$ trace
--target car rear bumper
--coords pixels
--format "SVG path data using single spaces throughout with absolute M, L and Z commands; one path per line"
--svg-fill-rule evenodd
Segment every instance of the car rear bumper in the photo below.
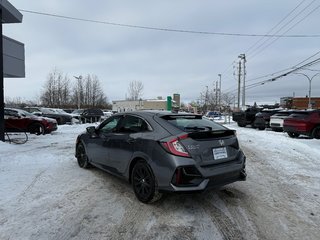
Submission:
M 222 164 L 214 165 L 206 167 L 202 167 L 194 165 L 181 166 L 177 167 L 175 172 L 170 180 L 170 184 L 166 186 L 162 185 L 158 186 L 158 190 L 161 192 L 190 192 L 203 191 L 209 189 L 216 188 L 238 181 L 245 181 L 247 175 L 245 166 L 246 158 L 242 152 L 240 151 L 238 158 L 232 161 Z M 194 168 L 193 174 L 184 173 L 181 179 L 189 179 L 186 181 L 182 180 L 180 184 L 177 184 L 177 169 L 183 169 L 185 168 Z M 191 171 L 188 170 L 184 172 Z

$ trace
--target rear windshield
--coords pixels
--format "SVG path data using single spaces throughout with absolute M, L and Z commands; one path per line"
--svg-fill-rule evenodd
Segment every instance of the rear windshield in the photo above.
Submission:
M 166 120 L 171 124 L 185 132 L 207 131 L 214 131 L 225 130 L 228 129 L 219 124 L 213 121 L 203 118 L 199 115 L 180 115 L 182 116 L 176 115 L 167 115 L 162 117 L 162 118 Z

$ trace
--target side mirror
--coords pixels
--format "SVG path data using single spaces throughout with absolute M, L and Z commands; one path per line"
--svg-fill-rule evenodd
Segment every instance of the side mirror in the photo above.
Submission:
M 87 133 L 89 133 L 91 135 L 95 135 L 96 133 L 96 128 L 94 126 L 90 126 L 86 128 Z

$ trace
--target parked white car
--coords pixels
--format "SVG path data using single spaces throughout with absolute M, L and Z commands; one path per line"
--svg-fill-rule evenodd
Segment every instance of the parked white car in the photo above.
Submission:
M 283 123 L 285 118 L 287 117 L 291 114 L 295 113 L 297 111 L 291 110 L 282 110 L 284 111 L 279 111 L 279 112 L 275 114 L 270 117 L 270 128 L 274 131 L 283 131 Z
M 103 115 L 104 114 L 101 118 L 101 122 L 102 121 L 108 118 L 114 114 L 110 111 L 103 111 Z

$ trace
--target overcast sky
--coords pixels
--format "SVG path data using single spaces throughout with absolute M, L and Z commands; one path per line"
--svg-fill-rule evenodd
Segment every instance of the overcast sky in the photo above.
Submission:
M 26 78 L 5 78 L 5 97 L 34 100 L 39 96 L 49 73 L 56 68 L 69 76 L 71 81 L 75 81 L 74 76 L 93 74 L 97 75 L 103 85 L 103 90 L 110 101 L 124 99 L 131 81 L 140 81 L 144 84 L 143 98 L 148 99 L 160 96 L 165 97 L 179 92 L 183 101 L 187 102 L 200 98 L 200 93 L 205 91 L 207 85 L 210 90 L 219 78 L 217 74 L 222 74 L 222 91 L 237 95 L 237 82 L 234 76 L 239 54 L 246 54 L 247 85 L 270 78 L 253 79 L 292 67 L 320 51 L 320 37 L 296 38 L 269 38 L 189 33 L 151 30 L 72 20 L 34 14 L 21 11 L 23 18 L 22 24 L 4 24 L 4 34 L 25 44 Z M 230 0 L 226 1 L 198 0 L 164 0 L 160 1 L 142 0 L 105 1 L 63 0 L 48 1 L 22 0 L 9 0 L 18 10 L 27 10 L 92 20 L 139 26 L 205 32 L 252 34 L 320 35 L 319 26 L 320 0 L 261 0 Z M 247 103 L 278 103 L 281 96 L 307 96 L 309 81 L 303 75 L 290 75 L 276 81 L 246 90 Z M 320 96 L 320 74 L 312 80 L 312 96 Z M 305 70 L 300 72 L 312 76 L 318 72 Z M 320 63 L 308 69 L 320 70 Z M 310 61 L 320 57 L 317 53 Z

